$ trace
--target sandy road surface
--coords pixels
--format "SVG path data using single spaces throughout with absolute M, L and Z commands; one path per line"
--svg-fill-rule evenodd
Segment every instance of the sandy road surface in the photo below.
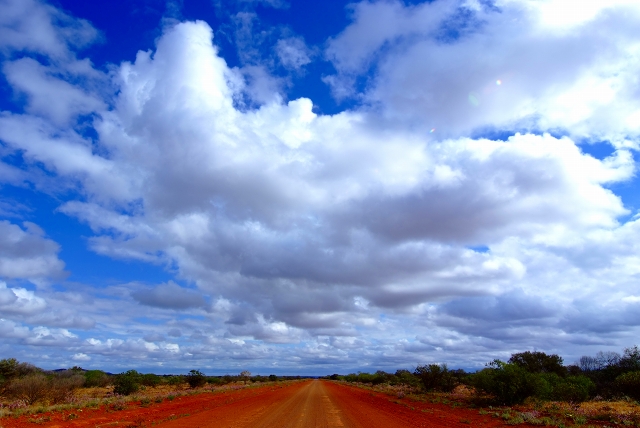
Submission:
M 369 408 L 367 412 L 361 412 L 351 406 L 345 406 L 343 401 L 337 398 L 335 392 L 324 382 L 315 380 L 308 383 L 288 397 L 277 397 L 281 399 L 273 402 L 251 403 L 236 403 L 238 413 L 227 407 L 224 412 L 206 412 L 186 418 L 161 424 L 162 428 L 179 427 L 220 428 L 224 427 L 235 428 L 249 427 L 256 428 L 278 427 L 287 428 L 329 428 L 338 427 L 351 428 L 384 426 L 389 428 L 407 426 L 403 424 L 398 425 L 398 421 L 374 408 Z
M 161 428 L 193 427 L 198 428 L 241 428 L 245 427 L 260 428 L 327 428 L 331 427 L 360 428 L 437 427 L 443 428 L 477 426 L 486 427 L 503 425 L 487 418 L 479 417 L 477 412 L 468 410 L 432 409 L 426 413 L 416 408 L 399 405 L 386 397 L 360 389 L 318 380 L 314 380 L 300 385 L 298 388 L 288 388 L 270 396 L 254 400 L 250 399 L 228 404 L 222 408 L 202 412 L 192 416 L 159 424 Z M 465 415 L 471 419 L 464 419 Z
M 105 428 L 109 427 L 214 428 L 272 427 L 276 428 L 339 427 L 351 428 L 356 427 L 379 428 L 418 427 L 441 428 L 466 427 L 496 428 L 505 426 L 503 420 L 479 413 L 475 410 L 424 401 L 417 401 L 406 398 L 401 399 L 366 389 L 329 381 L 314 380 L 309 381 L 268 384 L 258 387 L 181 396 L 159 402 L 129 401 L 123 408 L 111 404 L 106 406 L 77 408 L 13 417 L 0 417 L 0 428 L 20 428 L 37 425 L 48 428 Z

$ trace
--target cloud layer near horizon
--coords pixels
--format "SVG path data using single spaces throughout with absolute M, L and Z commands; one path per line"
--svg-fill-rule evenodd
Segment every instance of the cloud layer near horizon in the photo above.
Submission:
M 154 284 L 139 282 L 101 288 L 77 284 L 60 291 L 50 286 L 65 275 L 57 244 L 35 225 L 0 221 L 0 276 L 39 284 L 35 291 L 11 284 L 0 287 L 0 335 L 23 347 L 46 345 L 62 349 L 58 357 L 113 364 L 112 356 L 146 363 L 218 360 L 211 366 L 246 365 L 283 368 L 389 367 L 414 364 L 426 360 L 475 365 L 501 354 L 535 347 L 573 357 L 600 347 L 627 347 L 638 334 L 640 299 L 636 283 L 640 222 L 612 187 L 633 180 L 640 127 L 639 87 L 634 77 L 640 68 L 639 6 L 621 1 L 563 21 L 546 9 L 568 7 L 561 1 L 506 1 L 493 4 L 442 0 L 409 7 L 399 2 L 362 2 L 352 6 L 352 24 L 328 42 L 325 55 L 337 72 L 324 78 L 336 96 L 359 99 L 359 106 L 335 115 L 317 115 L 309 98 L 284 101 L 281 93 L 260 94 L 246 81 L 247 69 L 229 67 L 213 43 L 213 30 L 203 21 L 179 23 L 166 29 L 155 48 L 104 73 L 74 52 L 98 36 L 91 26 L 39 2 L 2 1 L 3 27 L 20 30 L 3 36 L 3 72 L 12 88 L 27 99 L 23 110 L 0 114 L 3 183 L 32 186 L 43 193 L 63 195 L 58 210 L 87 224 L 94 234 L 87 240 L 91 251 L 110 257 L 162 265 L 190 290 L 173 282 Z M 276 45 L 284 66 L 302 67 L 312 60 L 300 37 Z M 613 154 L 600 160 L 585 153 L 580 146 L 602 141 L 609 145 Z M 87 119 L 97 136 L 92 140 L 79 124 Z M 5 159 L 18 154 L 24 159 L 21 168 Z M 31 308 L 52 308 L 46 315 Z

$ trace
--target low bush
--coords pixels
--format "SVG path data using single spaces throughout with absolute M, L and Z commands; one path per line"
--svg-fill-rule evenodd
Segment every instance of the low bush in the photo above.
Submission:
M 157 375 L 153 374 L 142 374 L 144 375 L 140 375 L 140 379 L 139 381 L 141 385 L 152 387 L 156 386 L 161 382 L 161 378 Z
M 140 389 L 140 381 L 141 375 L 135 370 L 130 370 L 115 376 L 114 382 L 114 393 L 120 395 L 128 395 L 132 394 L 136 392 Z
M 453 372 L 449 370 L 446 364 L 430 364 L 428 365 L 419 366 L 415 369 L 414 374 L 421 382 L 426 391 L 432 391 L 449 392 L 453 390 L 458 383 Z
M 207 379 L 205 375 L 201 371 L 197 370 L 191 370 L 185 377 L 188 384 L 192 388 L 200 387 L 207 383 Z
M 214 385 L 221 385 L 225 384 L 225 382 L 223 378 L 215 376 L 210 376 L 206 378 L 206 382 L 209 384 Z
M 558 401 L 574 402 L 575 403 L 586 401 L 595 390 L 595 385 L 588 377 L 581 375 L 576 376 L 568 376 L 553 386 L 552 399 Z
M 47 398 L 49 382 L 46 376 L 41 373 L 33 373 L 18 379 L 13 379 L 5 389 L 5 394 L 11 398 L 25 401 L 29 405 L 33 404 L 39 401 L 43 401 Z
M 84 384 L 85 387 L 104 387 L 110 384 L 111 380 L 109 376 L 104 371 L 98 370 L 89 370 L 83 373 L 85 379 Z
M 634 371 L 623 374 L 616 378 L 615 382 L 619 390 L 624 394 L 636 400 L 640 401 L 640 371 Z
M 186 376 L 182 376 L 179 375 L 175 376 L 169 376 L 164 378 L 164 382 L 169 385 L 175 386 L 186 382 L 185 377 Z
M 391 385 L 397 385 L 418 386 L 420 383 L 420 379 L 410 371 L 405 369 L 400 369 L 395 372 L 393 379 L 391 381 Z
M 59 375 L 49 379 L 48 392 L 48 397 L 52 404 L 67 403 L 72 397 L 75 390 L 83 386 L 85 379 L 81 374 L 73 374 L 70 376 L 61 376 Z
M 518 365 L 511 363 L 507 363 L 497 360 L 488 364 L 486 368 L 473 375 L 471 379 L 471 384 L 478 390 L 494 396 L 497 401 L 501 404 L 510 405 L 522 403 L 527 398 L 531 396 L 539 396 L 550 393 L 548 383 L 542 377 L 529 372 Z

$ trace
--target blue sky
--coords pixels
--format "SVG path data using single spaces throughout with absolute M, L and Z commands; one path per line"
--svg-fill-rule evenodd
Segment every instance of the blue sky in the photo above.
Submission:
M 617 351 L 637 343 L 640 321 L 638 190 L 637 164 L 640 135 L 640 36 L 640 8 L 636 1 L 578 2 L 566 0 L 469 0 L 328 2 L 221 0 L 79 2 L 75 1 L 0 0 L 0 354 L 48 368 L 79 366 L 116 372 L 131 368 L 162 373 L 199 369 L 209 374 L 235 373 L 247 369 L 257 373 L 308 374 L 399 369 L 436 361 L 473 370 L 496 358 L 531 349 L 560 354 L 569 363 L 598 351 Z

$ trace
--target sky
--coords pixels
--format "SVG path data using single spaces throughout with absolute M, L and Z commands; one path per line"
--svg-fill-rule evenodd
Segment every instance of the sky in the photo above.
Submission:
M 208 374 L 323 374 L 406 369 L 433 362 L 474 371 L 494 359 L 529 350 L 558 354 L 569 364 L 600 351 L 621 351 L 640 342 L 640 182 L 637 177 L 640 141 L 640 4 L 637 0 L 585 1 L 559 0 L 306 1 L 300 0 L 0 0 L 0 358 L 12 357 L 49 369 L 77 366 L 119 372 L 130 369 L 159 373 L 184 373 L 196 368 Z

